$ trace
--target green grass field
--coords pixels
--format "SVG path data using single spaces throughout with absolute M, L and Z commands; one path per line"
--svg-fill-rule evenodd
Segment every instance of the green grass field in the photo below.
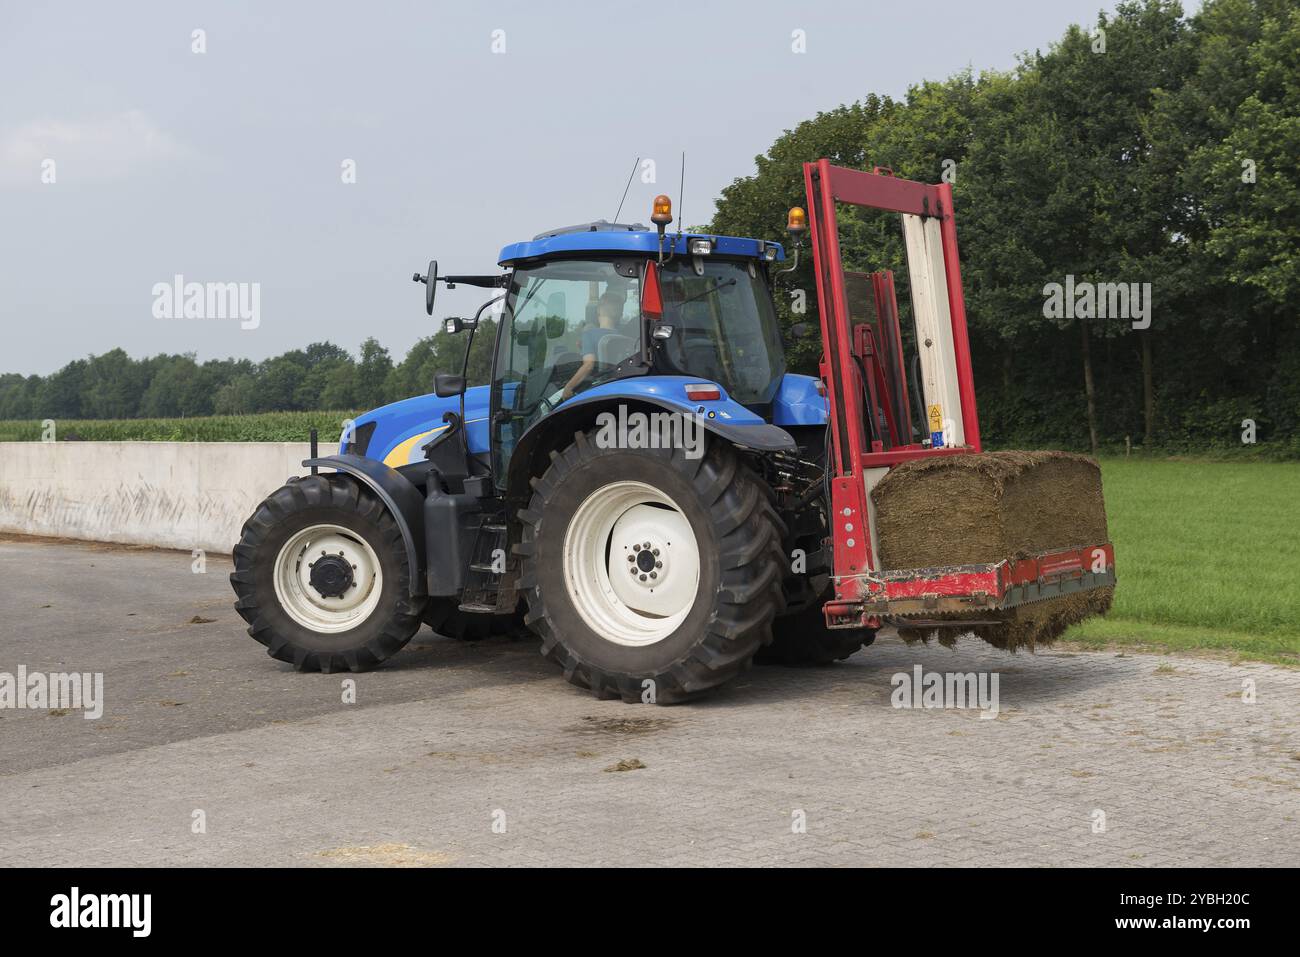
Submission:
M 1105 619 L 1092 619 L 1069 631 L 1068 638 L 1086 645 L 1137 644 L 1182 651 L 1213 650 L 1255 660 L 1300 664 L 1300 463 L 1232 463 L 1189 460 L 1102 459 L 1103 479 L 1111 537 L 1115 544 L 1118 582 L 1113 610 Z
M 359 413 L 336 411 L 332 412 L 275 412 L 236 416 L 218 416 L 187 418 L 111 420 L 57 420 L 55 437 L 60 440 L 74 437 L 91 441 L 307 441 L 311 427 L 317 428 L 322 445 L 336 443 L 342 430 L 342 421 Z M 42 441 L 42 422 L 33 420 L 1 420 L 0 425 L 0 441 Z

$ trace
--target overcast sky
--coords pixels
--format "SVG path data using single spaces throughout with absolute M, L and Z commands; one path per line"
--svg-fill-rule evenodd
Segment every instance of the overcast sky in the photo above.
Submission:
M 901 96 L 909 84 L 964 69 L 1009 68 L 1019 52 L 1046 47 L 1072 22 L 1094 23 L 1099 0 L 871 2 L 746 2 L 250 3 L 214 2 L 3 4 L 0 17 L 0 372 L 49 373 L 74 358 L 120 346 L 136 356 L 172 351 L 258 359 L 325 338 L 352 350 L 372 334 L 400 357 L 415 339 L 434 330 L 411 274 L 435 256 L 444 272 L 493 272 L 500 247 L 550 227 L 613 216 L 635 157 L 655 160 L 658 183 L 632 182 L 622 219 L 646 221 L 654 193 L 677 194 L 679 152 L 686 150 L 685 221 L 707 222 L 722 186 L 754 171 L 754 157 L 802 119 L 873 92 Z M 260 283 L 260 324 L 245 330 L 237 319 L 155 319 L 153 287 L 179 274 L 187 281 Z M 472 311 L 485 297 L 481 289 L 440 293 L 436 316 Z M 791 52 L 794 30 L 805 32 L 806 53 Z M 344 160 L 355 161 L 355 183 L 342 182 Z M 207 52 L 191 51 L 201 28 Z

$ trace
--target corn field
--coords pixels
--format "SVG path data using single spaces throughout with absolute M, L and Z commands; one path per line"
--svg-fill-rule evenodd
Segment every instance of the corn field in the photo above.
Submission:
M 310 430 L 316 427 L 322 447 L 335 444 L 342 430 L 343 422 L 359 413 L 340 411 L 290 411 L 242 415 L 149 419 L 53 420 L 0 420 L 0 441 L 194 441 L 199 442 L 308 441 Z

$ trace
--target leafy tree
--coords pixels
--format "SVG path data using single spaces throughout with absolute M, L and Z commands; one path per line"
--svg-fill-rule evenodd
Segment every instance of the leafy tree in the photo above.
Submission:
M 351 373 L 355 364 L 345 352 L 342 357 L 322 358 L 310 366 L 294 393 L 294 403 L 299 409 L 308 410 L 349 408 L 348 404 L 340 406 L 326 404 L 325 396 L 334 377 L 341 370 Z
M 320 395 L 319 406 L 327 410 L 344 410 L 356 408 L 361 405 L 357 398 L 357 368 L 350 360 L 346 363 L 341 363 L 329 367 Z
M 258 411 L 295 410 L 299 408 L 296 399 L 307 375 L 307 368 L 301 352 L 292 352 L 273 358 L 265 363 L 258 380 Z
M 219 381 L 217 369 L 210 363 L 199 367 L 192 354 L 154 357 L 150 381 L 140 401 L 140 415 L 148 417 L 189 417 L 212 415 L 214 407 L 214 395 Z
M 345 349 L 329 342 L 311 343 L 303 352 L 303 359 L 310 370 L 323 363 L 352 362 L 352 357 Z
M 355 395 L 358 403 L 364 408 L 372 408 L 384 404 L 385 398 L 384 394 L 385 382 L 393 367 L 389 351 L 381 345 L 371 336 L 362 343 L 360 361 L 358 365 Z
M 35 417 L 35 399 L 41 384 L 41 379 L 37 376 L 24 377 L 18 374 L 0 374 L 0 419 L 26 419 Z
M 37 392 L 32 413 L 35 418 L 71 419 L 87 416 L 91 413 L 85 403 L 84 395 L 88 386 L 87 374 L 89 363 L 78 358 L 43 380 Z
M 138 415 L 140 399 L 147 384 L 147 375 L 143 364 L 135 362 L 121 349 L 117 348 L 89 360 L 86 366 L 81 405 L 82 414 L 90 418 L 132 418 Z
M 219 389 L 214 398 L 214 413 L 220 415 L 248 414 L 260 410 L 261 404 L 258 397 L 258 382 L 252 374 L 244 372 L 237 375 Z

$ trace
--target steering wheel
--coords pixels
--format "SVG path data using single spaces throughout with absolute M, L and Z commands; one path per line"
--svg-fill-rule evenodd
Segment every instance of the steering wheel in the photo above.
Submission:
M 539 411 L 547 413 L 551 412 L 564 401 L 563 393 L 564 389 L 560 389 L 549 395 L 540 399 L 537 407 Z

